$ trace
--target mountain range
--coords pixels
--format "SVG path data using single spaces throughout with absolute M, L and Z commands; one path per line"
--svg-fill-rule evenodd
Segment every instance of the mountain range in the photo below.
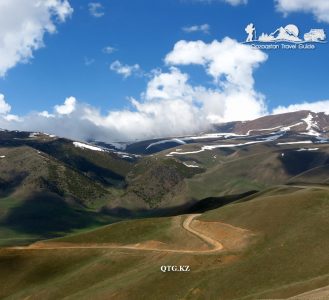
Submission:
M 118 277 L 121 281 L 104 289 L 104 294 L 99 294 L 99 299 L 129 299 L 136 291 L 147 290 L 157 296 L 151 286 L 157 287 L 163 295 L 157 299 L 167 299 L 178 293 L 185 299 L 209 299 L 215 295 L 208 292 L 206 286 L 216 284 L 213 277 L 202 283 L 199 278 L 221 274 L 223 282 L 240 281 L 241 285 L 235 290 L 224 287 L 217 293 L 224 299 L 254 299 L 258 297 L 293 296 L 325 285 L 329 278 L 324 268 L 317 271 L 310 268 L 312 264 L 329 266 L 326 251 L 329 244 L 327 235 L 329 176 L 329 116 L 324 113 L 299 111 L 285 114 L 272 115 L 249 121 L 240 121 L 214 125 L 209 131 L 187 136 L 168 137 L 129 143 L 106 143 L 98 141 L 75 141 L 38 132 L 0 131 L 0 248 L 0 272 L 7 272 L 13 264 L 19 267 L 12 274 L 11 281 L 18 283 L 20 270 L 29 265 L 33 280 L 24 279 L 22 289 L 8 283 L 0 294 L 0 298 L 20 299 L 28 297 L 54 299 L 66 289 L 54 288 L 59 277 L 50 274 L 64 274 L 75 291 L 65 292 L 67 296 L 79 298 L 78 288 L 83 288 L 74 278 L 73 273 L 77 266 L 69 263 L 69 269 L 57 267 L 53 259 L 65 264 L 67 260 L 81 262 L 86 268 L 79 271 L 80 276 L 88 278 L 85 289 L 94 296 L 89 272 L 100 272 L 98 284 L 104 280 L 114 280 Z M 140 273 L 160 279 L 159 270 L 143 268 L 142 260 L 156 261 L 157 257 L 167 264 L 189 264 L 198 271 L 189 273 L 190 284 L 184 284 L 182 295 L 173 284 L 173 293 L 166 294 L 165 288 L 173 278 L 162 276 L 166 286 L 137 274 L 123 292 L 119 293 L 122 280 L 128 280 L 135 264 Z M 239 275 L 250 271 L 252 265 L 258 263 L 268 264 L 276 281 L 268 282 L 269 274 L 264 271 L 256 285 Z M 315 245 L 308 259 L 302 252 L 297 255 L 294 251 L 299 246 L 305 246 L 303 240 Z M 33 255 L 43 249 L 48 253 L 56 252 L 55 256 L 44 256 L 42 266 L 29 264 L 36 261 Z M 304 266 L 292 273 L 281 268 L 285 261 L 297 265 L 304 261 Z M 120 274 L 104 264 L 106 257 L 123 268 Z M 212 244 L 219 256 L 207 250 Z M 210 268 L 211 272 L 206 276 L 204 272 Z M 292 252 L 297 256 L 290 261 Z M 189 253 L 184 259 L 182 253 Z M 60 253 L 66 254 L 60 259 Z M 46 274 L 43 282 L 42 273 Z M 272 254 L 273 262 L 269 261 Z M 126 265 L 124 259 L 130 262 Z

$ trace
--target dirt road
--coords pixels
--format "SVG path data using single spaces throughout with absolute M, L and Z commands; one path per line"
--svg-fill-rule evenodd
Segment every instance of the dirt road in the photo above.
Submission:
M 223 245 L 218 241 L 196 230 L 191 228 L 191 224 L 195 218 L 201 215 L 202 214 L 194 214 L 189 216 L 184 220 L 183 224 L 183 228 L 191 233 L 195 235 L 204 241 L 208 244 L 212 246 L 214 248 L 210 251 L 218 251 L 223 249 Z
M 172 253 L 189 253 L 193 254 L 202 253 L 211 253 L 220 251 L 224 248 L 222 244 L 218 241 L 208 236 L 204 233 L 202 233 L 192 228 L 191 227 L 192 221 L 201 214 L 194 214 L 187 216 L 182 225 L 184 229 L 204 241 L 208 245 L 212 247 L 210 249 L 200 250 L 171 249 L 166 249 L 155 247 L 150 247 L 144 246 L 140 244 L 120 246 L 118 245 L 98 245 L 100 244 L 81 245 L 77 244 L 77 245 L 72 244 L 68 245 L 66 244 L 60 245 L 60 243 L 43 243 L 41 242 L 24 247 L 12 247 L 8 249 L 21 250 L 48 250 L 71 249 L 123 249 L 145 251 L 152 251 Z

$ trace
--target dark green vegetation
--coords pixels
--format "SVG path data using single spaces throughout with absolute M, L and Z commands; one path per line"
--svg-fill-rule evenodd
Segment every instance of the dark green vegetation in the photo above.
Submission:
M 184 181 L 186 179 L 191 178 L 195 175 L 204 171 L 198 168 L 190 168 L 179 162 L 171 158 L 161 157 L 146 158 L 137 164 L 127 177 L 128 185 L 127 190 L 123 198 L 127 198 L 134 202 L 141 201 L 145 203 L 151 208 L 158 207 L 162 207 L 177 206 L 184 203 L 175 198 L 175 195 L 181 192 L 186 192 L 186 185 Z
M 75 147 L 71 141 L 63 139 L 54 138 L 41 134 L 31 138 L 28 133 L 2 131 L 0 135 L 1 146 L 0 151 L 1 158 L 0 163 L 0 245 L 7 245 L 28 242 L 32 240 L 54 236 L 62 235 L 75 230 L 94 227 L 114 221 L 115 217 L 106 216 L 98 211 L 112 200 L 117 190 L 125 186 L 125 177 L 132 166 L 132 162 L 124 159 L 115 154 L 88 150 Z

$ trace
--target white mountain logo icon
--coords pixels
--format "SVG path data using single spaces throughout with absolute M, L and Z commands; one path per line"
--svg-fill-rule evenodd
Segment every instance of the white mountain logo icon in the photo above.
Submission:
M 254 42 L 279 42 L 302 43 L 309 42 L 316 43 L 325 42 L 326 38 L 325 30 L 321 29 L 312 29 L 308 32 L 304 34 L 303 38 L 299 37 L 300 32 L 298 27 L 294 24 L 290 24 L 284 27 L 280 27 L 271 34 L 267 34 L 263 33 L 257 38 L 256 29 L 253 23 L 249 23 L 245 29 L 245 30 L 248 35 L 245 43 Z

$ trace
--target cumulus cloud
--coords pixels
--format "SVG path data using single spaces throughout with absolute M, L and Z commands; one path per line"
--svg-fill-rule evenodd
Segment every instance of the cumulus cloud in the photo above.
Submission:
M 6 114 L 8 115 L 3 116 L 4 120 L 5 120 L 9 122 L 15 121 L 16 122 L 22 122 L 23 120 L 23 119 L 16 115 L 10 114 Z
M 69 115 L 75 110 L 76 106 L 76 98 L 74 97 L 70 97 L 66 99 L 63 105 L 56 105 L 55 108 L 56 113 L 60 115 Z
M 218 88 L 210 92 L 212 101 L 205 101 L 204 108 L 210 105 L 212 112 L 212 119 L 222 122 L 226 121 L 251 119 L 262 115 L 266 113 L 266 106 L 263 95 L 255 91 L 253 73 L 254 69 L 267 60 L 267 55 L 259 50 L 256 51 L 245 45 L 240 44 L 230 38 L 226 38 L 220 42 L 216 40 L 209 44 L 199 41 L 192 42 L 180 41 L 175 45 L 173 51 L 166 56 L 165 62 L 170 65 L 187 65 L 194 64 L 203 66 L 208 74 L 212 77 Z M 214 105 L 219 108 L 214 111 Z M 219 107 L 215 103 L 222 103 Z M 201 94 L 205 94 L 204 90 Z M 208 99 L 204 95 L 203 98 Z M 248 110 L 244 109 L 248 106 Z
M 93 139 L 107 141 L 124 141 L 191 134 L 209 129 L 213 123 L 252 119 L 261 116 L 267 112 L 264 97 L 254 89 L 253 71 L 258 65 L 266 60 L 267 56 L 259 50 L 254 50 L 231 39 L 226 38 L 222 41 L 215 41 L 211 43 L 179 41 L 165 59 L 169 70 L 153 72 L 148 82 L 145 90 L 141 95 L 139 100 L 131 99 L 131 109 L 112 111 L 105 114 L 98 109 L 88 104 L 80 102 L 73 97 L 67 98 L 63 104 L 54 106 L 52 112 L 45 111 L 32 113 L 22 117 L 25 122 L 10 121 L 0 117 L 0 127 L 11 129 L 41 131 L 77 139 Z M 213 80 L 212 88 L 191 84 L 190 75 L 178 69 L 179 65 L 192 65 L 198 63 Z
M 1 118 L 4 120 L 8 122 L 12 122 L 12 121 L 16 122 L 20 122 L 22 120 L 19 116 L 12 114 L 10 114 L 11 109 L 11 105 L 6 102 L 5 97 L 3 94 L 0 94 L 0 120 Z
M 202 41 L 189 42 L 187 41 L 178 41 L 174 47 L 174 50 L 167 55 L 165 59 L 165 62 L 170 65 L 187 65 L 194 64 L 204 66 L 208 74 L 214 78 L 221 86 L 234 85 L 240 88 L 252 88 L 254 84 L 253 74 L 253 70 L 259 66 L 259 64 L 267 60 L 267 55 L 263 52 L 251 49 L 249 46 L 243 45 L 230 38 L 224 38 L 222 42 L 216 41 L 216 40 L 209 44 L 207 44 Z M 223 81 L 223 76 L 225 77 Z
M 104 8 L 102 4 L 98 2 L 92 2 L 88 4 L 89 13 L 94 17 L 97 18 L 103 17 L 105 15 L 104 10 Z
M 278 10 L 286 14 L 296 12 L 308 12 L 313 14 L 317 19 L 319 21 L 329 22 L 329 2 L 326 0 L 314 0 L 310 1 L 306 0 L 275 0 L 276 2 L 276 6 Z
M 56 23 L 65 21 L 74 11 L 67 0 L 47 0 L 43 1 L 37 0 L 11 0 L 1 4 L 0 5 L 0 77 L 5 76 L 6 72 L 21 62 L 26 62 L 33 57 L 33 52 L 44 45 L 43 40 L 45 33 L 56 33 Z
M 209 34 L 210 32 L 210 25 L 208 24 L 201 24 L 203 25 L 199 25 L 187 26 L 182 28 L 183 31 L 188 33 L 201 32 L 205 34 Z
M 6 114 L 7 114 L 11 111 L 11 107 L 5 100 L 5 98 L 3 94 L 0 94 L 0 113 L 1 115 Z
M 309 110 L 317 113 L 320 112 L 324 112 L 329 115 L 329 100 L 321 100 L 323 101 L 309 102 L 305 102 L 297 104 L 293 104 L 288 106 L 280 106 L 274 109 L 273 110 L 273 114 L 278 114 L 292 112 L 303 110 Z
M 137 74 L 137 75 L 141 73 L 141 69 L 139 65 L 138 64 L 130 65 L 126 65 L 121 63 L 120 61 L 116 60 L 110 65 L 110 69 L 118 74 L 124 76 L 122 77 L 127 78 L 133 75 L 133 74 Z

